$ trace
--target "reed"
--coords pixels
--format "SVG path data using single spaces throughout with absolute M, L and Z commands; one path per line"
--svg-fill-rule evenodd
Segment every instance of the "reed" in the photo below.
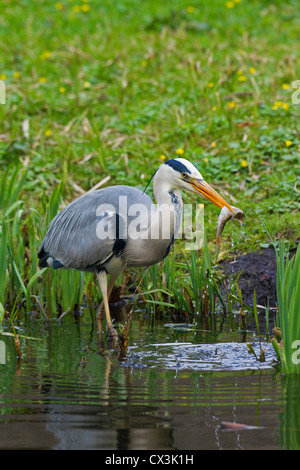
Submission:
M 82 303 L 84 294 L 84 289 L 88 290 L 89 284 L 94 282 L 88 275 L 85 283 L 84 274 L 73 270 L 56 272 L 52 270 L 38 269 L 37 251 L 49 223 L 58 212 L 62 201 L 63 188 L 61 184 L 57 185 L 49 199 L 45 196 L 42 197 L 40 211 L 35 208 L 26 207 L 20 195 L 22 189 L 26 181 L 27 173 L 21 168 L 9 167 L 4 173 L 0 182 L 0 323 L 7 317 L 13 322 L 17 316 L 21 316 L 26 312 L 31 312 L 35 310 L 42 310 L 44 316 L 48 318 L 61 315 L 68 311 L 72 311 Z
M 273 340 L 273 344 L 280 359 L 283 373 L 295 373 L 299 374 L 300 370 L 300 317 L 299 313 L 300 297 L 300 249 L 298 245 L 295 255 L 290 258 L 289 253 L 284 250 L 284 245 L 281 241 L 276 249 L 277 269 L 277 283 L 276 287 L 277 291 L 278 311 L 278 325 L 281 330 L 282 342 L 279 343 L 279 347 Z
M 199 250 L 192 250 L 187 253 L 184 249 L 184 245 L 176 244 L 173 251 L 161 264 L 161 266 L 154 266 L 150 268 L 144 273 L 142 281 L 144 295 L 151 308 L 155 308 L 159 306 L 160 310 L 164 312 L 169 311 L 178 314 L 182 316 L 196 318 L 200 315 L 214 314 L 218 304 L 226 312 L 226 304 L 219 287 L 218 277 L 215 266 L 212 261 L 206 237 L 205 236 L 203 248 Z

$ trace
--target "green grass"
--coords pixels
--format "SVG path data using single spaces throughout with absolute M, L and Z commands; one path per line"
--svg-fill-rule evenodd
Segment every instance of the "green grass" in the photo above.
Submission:
M 74 1 L 22 0 L 16 3 L 6 0 L 1 7 L 0 30 L 1 78 L 6 83 L 6 105 L 0 105 L 0 198 L 1 222 L 0 261 L 1 294 L 0 319 L 6 303 L 16 310 L 20 300 L 29 311 L 35 296 L 49 299 L 48 316 L 57 310 L 57 292 L 68 282 L 61 273 L 44 273 L 42 284 L 36 274 L 37 266 L 36 253 L 49 221 L 63 203 L 71 201 L 109 175 L 109 184 L 130 184 L 142 189 L 163 158 L 173 158 L 178 148 L 195 164 L 208 182 L 217 189 L 234 205 L 242 208 L 247 216 L 243 229 L 229 223 L 224 231 L 220 256 L 229 256 L 234 251 L 247 252 L 270 243 L 268 231 L 275 240 L 288 238 L 292 243 L 299 239 L 299 147 L 300 105 L 292 104 L 292 82 L 300 78 L 298 46 L 300 5 L 297 0 L 272 3 L 261 0 L 234 2 L 215 0 L 208 2 L 177 0 L 166 2 L 156 0 Z M 87 276 L 87 289 L 83 289 L 81 276 L 76 274 L 80 286 L 73 298 L 72 291 L 60 295 L 60 311 L 83 300 L 86 291 L 98 295 L 91 278 Z M 205 219 L 209 250 L 213 253 L 219 209 L 210 204 L 205 204 Z

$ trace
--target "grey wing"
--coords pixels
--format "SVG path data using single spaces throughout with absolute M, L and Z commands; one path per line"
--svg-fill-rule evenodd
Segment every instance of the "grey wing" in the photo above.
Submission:
M 137 189 L 125 186 L 114 186 L 86 194 L 71 203 L 53 219 L 40 248 L 38 255 L 41 260 L 45 259 L 48 254 L 58 263 L 55 267 L 66 267 L 81 270 L 90 270 L 106 261 L 126 243 L 128 220 L 120 217 L 120 196 L 126 197 L 126 203 L 129 205 L 140 202 L 147 207 L 147 213 L 153 203 L 150 198 Z M 40 266 L 46 266 L 46 264 L 40 262 Z M 125 241 L 122 246 L 120 239 Z

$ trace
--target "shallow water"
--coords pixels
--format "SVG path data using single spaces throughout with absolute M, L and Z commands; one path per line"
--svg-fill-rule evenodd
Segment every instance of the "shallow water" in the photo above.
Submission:
M 71 316 L 61 324 L 55 320 L 47 324 L 30 319 L 15 329 L 20 335 L 22 357 L 17 359 L 15 342 L 12 336 L 0 336 L 5 348 L 5 358 L 0 365 L 0 449 L 79 449 L 140 450 L 263 449 L 300 448 L 299 378 L 281 376 L 276 367 L 275 356 L 269 343 L 263 342 L 261 346 L 265 351 L 265 362 L 260 362 L 248 352 L 247 343 L 251 342 L 256 352 L 260 350 L 259 342 L 252 332 L 242 333 L 230 318 L 213 325 L 202 325 L 198 328 L 173 328 L 151 318 L 146 318 L 143 312 L 134 312 L 131 321 L 128 348 L 122 351 L 110 350 L 100 342 L 97 330 L 86 317 L 76 323 Z M 245 424 L 245 428 L 237 430 L 222 422 Z M 12 331 L 10 327 L 3 331 Z

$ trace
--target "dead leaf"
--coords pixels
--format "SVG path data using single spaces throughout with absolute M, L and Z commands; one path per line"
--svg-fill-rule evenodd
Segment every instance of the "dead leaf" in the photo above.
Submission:
M 14 339 L 15 339 L 15 343 L 17 351 L 17 357 L 20 358 L 21 356 L 21 347 L 19 338 L 19 334 L 17 334 Z

